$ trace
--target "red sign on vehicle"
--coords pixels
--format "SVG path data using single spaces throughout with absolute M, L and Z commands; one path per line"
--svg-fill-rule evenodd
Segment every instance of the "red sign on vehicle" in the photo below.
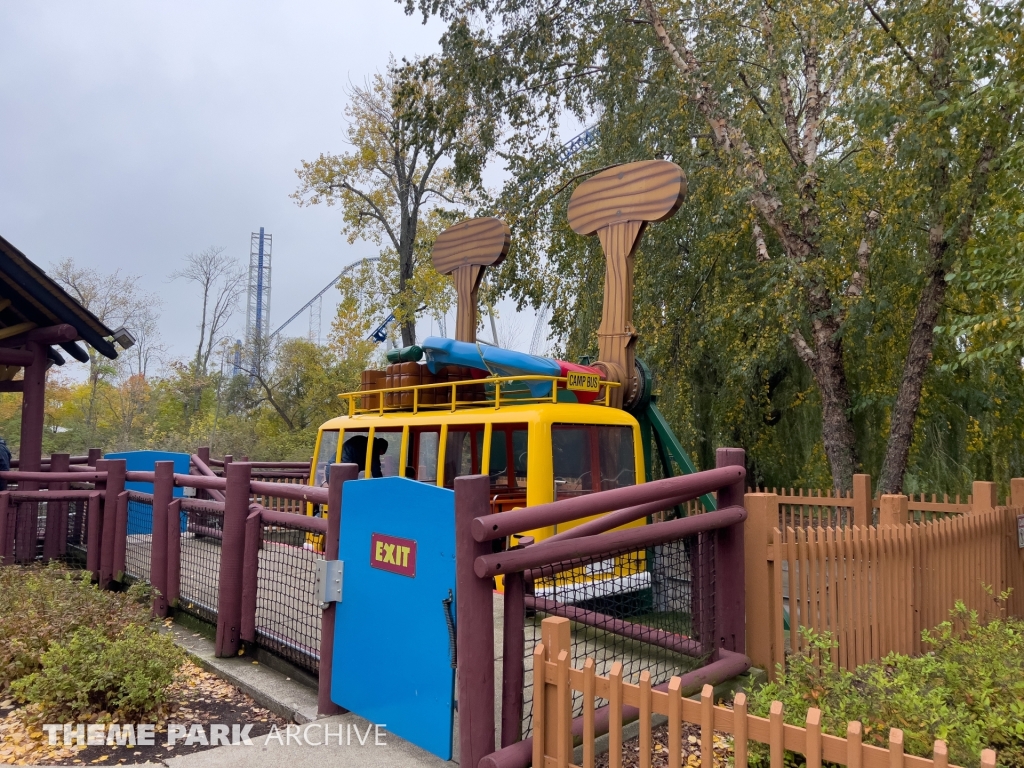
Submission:
M 370 563 L 371 567 L 414 578 L 416 574 L 416 541 L 404 539 L 377 533 L 371 533 L 371 544 Z

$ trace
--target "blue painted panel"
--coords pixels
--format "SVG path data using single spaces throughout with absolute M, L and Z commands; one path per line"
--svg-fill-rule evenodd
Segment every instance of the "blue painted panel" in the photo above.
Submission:
M 191 458 L 189 454 L 147 450 L 104 454 L 104 459 L 125 459 L 127 471 L 154 471 L 156 461 L 173 461 L 175 474 L 188 474 L 190 470 L 190 464 Z M 135 515 L 129 514 L 129 534 L 152 534 L 152 519 L 151 514 L 147 519 L 145 515 Z M 125 489 L 149 494 L 153 494 L 153 484 L 142 482 L 126 482 Z M 176 487 L 173 493 L 174 497 L 182 497 L 184 489 Z M 185 532 L 184 522 L 181 531 Z
M 449 637 L 443 601 L 455 592 L 454 492 L 398 477 L 350 481 L 344 484 L 339 558 L 345 563 L 342 601 L 337 605 L 332 684 L 332 701 L 448 761 L 451 757 L 454 702 L 454 671 L 451 667 Z M 379 552 L 371 541 L 375 534 L 387 540 L 400 539 L 416 541 L 415 576 L 392 572 L 410 564 L 401 561 L 391 570 L 383 570 L 380 563 L 370 564 Z

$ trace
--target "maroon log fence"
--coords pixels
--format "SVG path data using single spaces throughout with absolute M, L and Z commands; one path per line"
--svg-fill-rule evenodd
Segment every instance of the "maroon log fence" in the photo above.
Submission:
M 565 616 L 576 623 L 704 663 L 682 677 L 686 685 L 717 681 L 746 669 L 743 632 L 742 451 L 723 450 L 715 470 L 498 514 L 490 514 L 488 478 L 465 477 L 455 480 L 460 746 L 465 765 L 518 766 L 529 763 L 531 741 L 523 738 L 525 629 L 533 613 Z M 354 465 L 336 465 L 326 489 L 293 482 L 310 466 L 303 462 L 236 462 L 229 456 L 218 462 L 202 449 L 192 458 L 192 474 L 175 474 L 171 462 L 158 463 L 153 472 L 126 472 L 123 461 L 55 455 L 46 464 L 48 472 L 7 473 L 7 480 L 49 489 L 0 492 L 0 563 L 78 552 L 102 586 L 127 577 L 147 579 L 155 588 L 153 612 L 160 617 L 180 609 L 216 624 L 217 654 L 234 656 L 245 642 L 263 648 L 320 677 L 318 707 L 323 714 L 338 711 L 329 698 L 335 604 L 321 605 L 314 589 L 317 560 L 337 558 L 343 483 L 357 475 Z M 582 587 L 572 600 L 553 586 L 627 582 L 654 562 L 672 557 L 686 564 L 691 631 L 649 626 L 643 619 L 619 615 Z M 503 577 L 505 610 L 500 749 L 495 751 L 499 728 L 494 719 L 493 577 Z M 627 522 L 643 519 L 712 491 L 717 492 L 721 509 L 699 516 L 616 530 Z M 608 514 L 539 543 L 524 538 L 511 550 L 495 553 L 493 542 L 525 530 L 575 521 L 601 513 Z M 152 514 L 152 534 L 128 534 L 132 513 Z M 309 503 L 328 509 L 327 519 L 281 511 L 284 501 L 304 510 Z M 597 719 L 599 729 L 613 718 L 635 716 L 627 706 L 615 714 L 606 707 Z M 125 492 L 124 481 L 153 482 L 153 494 Z M 25 505 L 48 509 L 46 519 L 24 514 Z M 173 498 L 175 487 L 195 489 L 195 498 Z
M 627 643 L 638 643 L 675 654 L 683 670 L 683 686 L 692 690 L 733 677 L 751 666 L 744 652 L 743 548 L 742 544 L 744 457 L 740 449 L 719 450 L 716 470 L 490 515 L 487 477 L 456 478 L 460 751 L 462 765 L 523 768 L 532 760 L 532 737 L 523 739 L 525 632 L 533 613 L 563 616 L 582 626 L 619 639 L 609 645 L 609 664 Z M 501 748 L 495 751 L 492 578 L 504 578 Z M 710 492 L 718 492 L 720 510 L 696 516 L 617 530 L 611 530 Z M 522 531 L 576 521 L 602 512 L 607 515 L 540 542 L 521 541 L 519 545 L 495 554 L 491 542 Z M 655 612 L 661 599 L 664 616 L 688 612 L 688 626 L 651 626 L 642 611 Z M 610 718 L 636 719 L 636 708 L 624 707 L 617 714 L 605 705 L 595 716 L 596 734 L 608 733 Z M 685 590 L 668 588 L 657 583 L 685 577 L 689 580 Z M 637 596 L 649 588 L 653 607 L 642 608 Z M 593 631 L 578 649 L 594 655 Z M 670 674 L 680 671 L 670 663 L 663 671 L 667 687 Z M 582 718 L 576 718 L 572 732 L 582 734 Z
M 67 454 L 55 454 L 41 462 L 39 470 L 0 472 L 8 487 L 0 504 L 0 563 L 7 564 L 57 560 L 86 566 L 98 577 L 103 519 L 109 517 L 112 532 L 116 530 L 117 498 L 112 499 L 107 513 L 103 490 L 108 474 L 86 465 L 87 457 L 72 457 Z
M 148 568 L 136 567 L 130 575 L 147 579 L 154 587 L 153 613 L 162 617 L 177 609 L 216 625 L 216 652 L 223 656 L 234 655 L 246 643 L 265 649 L 320 678 L 319 707 L 324 714 L 339 710 L 330 701 L 330 660 L 333 649 L 334 605 L 321 606 L 315 594 L 317 560 L 337 558 L 342 483 L 357 476 L 355 465 L 338 465 L 334 483 L 324 488 L 254 479 L 251 464 L 226 459 L 224 477 L 211 471 L 201 450 L 193 458 L 193 474 L 174 473 L 172 462 L 158 462 L 152 472 L 127 472 L 128 481 L 153 483 L 154 494 L 127 493 L 129 503 L 152 504 L 153 530 Z M 328 519 L 280 511 L 284 501 L 302 508 L 307 502 L 328 507 Z M 191 488 L 212 498 L 172 498 L 175 487 Z M 276 508 L 268 508 L 253 501 L 272 499 Z M 126 559 L 141 561 L 141 555 Z M 120 548 L 124 537 L 116 539 Z

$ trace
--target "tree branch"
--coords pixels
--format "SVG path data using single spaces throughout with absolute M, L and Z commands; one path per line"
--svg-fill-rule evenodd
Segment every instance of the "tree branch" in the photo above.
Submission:
M 352 193 L 365 202 L 373 211 L 376 218 L 380 221 L 382 226 L 396 249 L 399 249 L 399 242 L 384 214 L 371 198 L 360 190 L 354 187 L 346 181 L 342 180 L 340 183 L 330 184 L 330 188 L 342 188 Z
M 754 236 L 757 256 L 756 257 L 758 262 L 763 263 L 767 262 L 771 260 L 761 228 L 755 219 L 752 228 L 752 232 Z
M 874 234 L 877 230 L 880 222 L 880 215 L 878 211 L 872 209 L 865 216 L 864 232 L 857 251 L 857 258 L 858 268 L 852 275 L 844 295 L 851 297 L 857 297 L 862 295 L 866 289 L 869 271 L 869 261 Z
M 789 335 L 791 340 L 799 357 L 814 372 L 818 360 L 817 356 L 807 343 L 801 331 L 799 329 L 792 331 Z
M 895 35 L 888 24 L 882 18 L 873 6 L 869 0 L 863 0 L 865 6 L 871 15 L 883 30 L 897 46 L 908 62 L 912 64 L 917 71 L 926 82 L 930 80 L 920 65 L 911 53 Z

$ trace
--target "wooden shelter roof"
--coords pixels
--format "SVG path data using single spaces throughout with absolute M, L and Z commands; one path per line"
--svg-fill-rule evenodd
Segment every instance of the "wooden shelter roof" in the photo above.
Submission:
M 0 348 L 19 348 L 33 340 L 33 331 L 63 325 L 71 326 L 77 334 L 75 339 L 59 342 L 59 346 L 78 361 L 88 362 L 88 354 L 75 340 L 84 341 L 106 357 L 112 359 L 116 358 L 117 350 L 111 340 L 114 332 L 69 294 L 40 268 L 4 238 L 0 236 Z M 64 357 L 51 346 L 46 355 L 58 365 L 63 364 Z M 10 377 L 14 373 L 9 370 L 0 379 Z

